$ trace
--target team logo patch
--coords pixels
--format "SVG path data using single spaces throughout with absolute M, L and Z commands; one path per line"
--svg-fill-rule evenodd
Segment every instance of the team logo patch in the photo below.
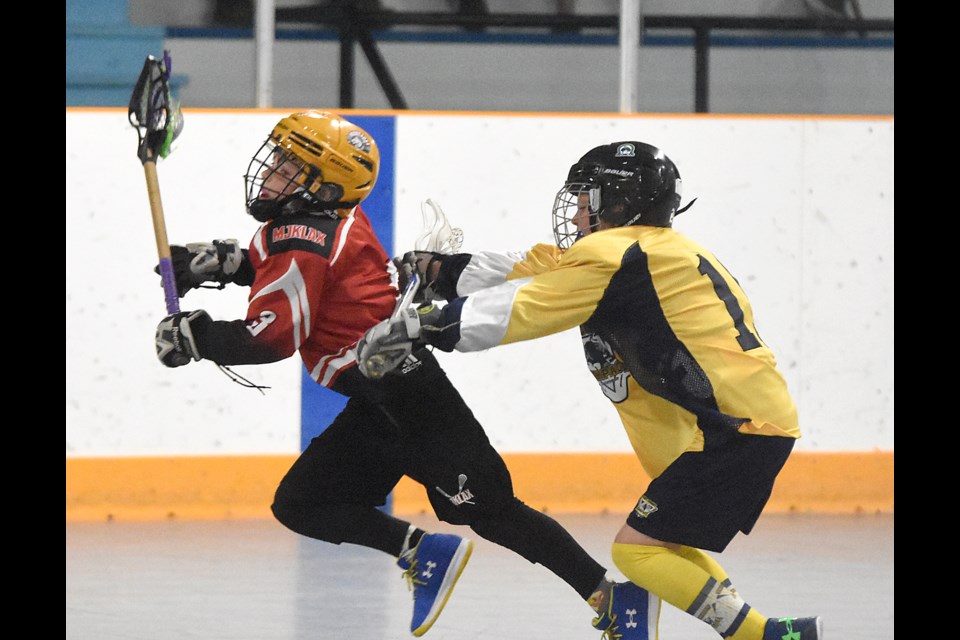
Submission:
M 615 153 L 615 157 L 635 157 L 636 153 L 634 145 L 629 143 L 626 143 L 619 145 Z
M 591 332 L 582 332 L 581 337 L 588 368 L 600 384 L 602 392 L 611 402 L 618 403 L 625 401 L 628 396 L 628 382 L 629 372 L 615 353 L 612 347 L 599 335 Z
M 271 237 L 272 242 L 279 242 L 284 240 L 295 239 L 304 240 L 325 246 L 327 237 L 325 233 L 313 227 L 302 224 L 292 224 L 288 225 L 279 225 L 274 228 Z
M 369 138 L 362 132 L 354 130 L 349 132 L 346 138 L 347 142 L 357 149 L 366 153 L 369 153 L 371 149 L 371 143 Z
M 452 495 L 446 492 L 438 486 L 434 488 L 457 507 L 463 504 L 475 504 L 472 500 L 475 498 L 470 489 L 464 487 L 468 479 L 465 474 L 459 474 L 458 479 L 458 489 L 456 494 Z
M 640 499 L 634 509 L 634 513 L 639 517 L 646 518 L 653 513 L 658 510 L 658 506 L 644 494 Z

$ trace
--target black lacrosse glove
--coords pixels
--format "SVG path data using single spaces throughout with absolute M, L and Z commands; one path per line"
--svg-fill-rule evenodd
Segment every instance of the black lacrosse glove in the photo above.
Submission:
M 417 304 L 442 299 L 437 293 L 435 286 L 440 269 L 443 254 L 437 252 L 421 251 L 411 251 L 406 253 L 401 257 L 394 257 L 393 261 L 398 273 L 398 287 L 401 292 L 405 291 L 410 278 L 411 269 L 416 269 L 420 275 L 420 284 L 413 300 Z
M 243 285 L 252 284 L 252 268 L 237 240 L 229 239 L 215 240 L 211 243 L 191 243 L 184 246 L 171 244 L 171 261 L 175 277 L 178 296 L 183 297 L 189 290 L 202 287 L 207 282 L 217 282 L 215 288 L 222 289 L 228 283 L 234 282 Z M 158 264 L 154 269 L 155 273 L 160 273 Z
M 157 357 L 167 367 L 179 367 L 201 359 L 195 337 L 195 330 L 197 326 L 212 321 L 208 313 L 202 310 L 197 310 L 190 312 L 179 312 L 165 317 L 157 326 L 155 338 Z

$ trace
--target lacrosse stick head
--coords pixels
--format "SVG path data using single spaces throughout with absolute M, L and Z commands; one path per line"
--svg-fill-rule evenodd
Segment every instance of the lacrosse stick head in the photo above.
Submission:
M 451 227 L 447 218 L 439 204 L 430 198 L 421 203 L 421 211 L 423 222 L 422 232 L 413 245 L 417 251 L 430 251 L 449 255 L 459 251 L 462 245 L 463 239 L 462 229 Z
M 180 104 L 172 98 L 169 84 L 171 68 L 169 52 L 165 50 L 162 60 L 148 54 L 131 96 L 128 109 L 128 120 L 137 131 L 139 136 L 138 155 L 142 163 L 167 157 L 171 151 L 171 145 L 182 131 L 183 121 Z

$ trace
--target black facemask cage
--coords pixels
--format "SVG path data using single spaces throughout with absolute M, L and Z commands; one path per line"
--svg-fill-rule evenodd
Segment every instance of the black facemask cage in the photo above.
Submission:
M 310 168 L 305 166 L 292 154 L 277 147 L 275 141 L 268 138 L 252 158 L 244 175 L 247 212 L 260 222 L 265 222 L 282 214 L 285 205 L 294 200 L 302 199 L 306 193 L 300 183 L 308 183 Z M 284 182 L 279 182 L 273 187 L 282 192 L 294 186 L 292 193 L 276 198 L 261 198 L 265 182 L 271 179 L 277 171 L 288 163 L 292 163 L 300 169 Z

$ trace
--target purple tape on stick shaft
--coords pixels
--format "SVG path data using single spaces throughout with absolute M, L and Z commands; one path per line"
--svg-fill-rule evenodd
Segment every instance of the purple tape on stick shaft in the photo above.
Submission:
M 172 262 L 170 258 L 161 258 L 159 261 L 159 268 L 165 295 L 166 307 L 168 314 L 178 313 L 180 310 L 179 303 L 179 299 L 177 294 L 176 283 Z

